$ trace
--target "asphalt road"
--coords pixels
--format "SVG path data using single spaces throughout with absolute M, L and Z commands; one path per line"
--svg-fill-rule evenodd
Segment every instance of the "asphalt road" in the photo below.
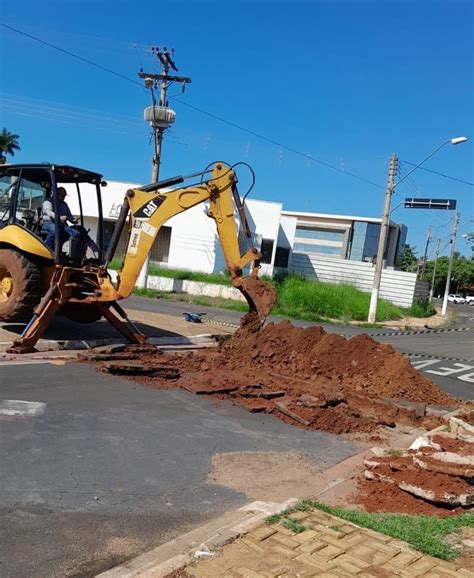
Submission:
M 326 468 L 357 451 L 357 447 L 329 434 L 304 431 L 288 426 L 271 416 L 251 414 L 225 403 L 216 407 L 210 400 L 175 390 L 152 390 L 131 382 L 98 374 L 86 365 L 4 365 L 0 369 L 0 553 L 0 575 L 5 577 L 30 576 L 35 577 L 90 576 L 160 544 L 224 512 L 248 501 L 247 496 L 205 482 L 214 453 L 238 451 L 301 451 L 307 453 L 319 468 Z M 372 330 L 368 332 L 406 354 L 413 364 L 445 390 L 462 399 L 474 399 L 473 307 L 455 306 L 458 313 L 457 327 L 468 327 L 469 331 L 408 335 Z M 181 303 L 132 297 L 126 303 L 128 308 L 179 315 L 184 311 L 206 311 L 211 320 L 239 323 L 240 313 L 192 306 Z M 18 400 L 40 404 L 28 406 L 31 415 L 12 415 L 11 408 L 4 400 Z M 327 325 L 326 330 L 348 335 L 367 331 L 359 328 Z
M 224 402 L 216 406 L 208 399 L 176 390 L 153 390 L 132 382 L 106 376 L 85 365 L 71 363 L 66 365 L 2 365 L 0 375 L 0 574 L 3 578 L 38 577 L 90 576 L 162 543 L 226 511 L 250 501 L 245 495 L 206 482 L 212 456 L 219 452 L 248 451 L 301 451 L 307 453 L 317 467 L 324 469 L 357 452 L 359 447 L 329 434 L 290 427 L 272 416 L 250 413 Z M 29 415 L 12 415 L 11 406 L 5 400 L 26 400 Z

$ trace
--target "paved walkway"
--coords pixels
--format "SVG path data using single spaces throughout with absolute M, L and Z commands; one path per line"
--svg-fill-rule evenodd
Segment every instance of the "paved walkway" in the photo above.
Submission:
M 361 528 L 341 519 L 319 511 L 308 512 L 296 512 L 290 517 L 299 520 L 306 529 L 297 535 L 279 523 L 271 525 L 261 525 L 226 546 L 215 557 L 198 561 L 175 576 L 203 578 L 261 578 L 322 576 L 326 577 L 353 576 L 382 578 L 396 576 L 438 578 L 452 576 L 473 576 L 473 570 L 465 568 L 454 562 L 447 562 L 416 551 L 403 542 L 367 529 Z

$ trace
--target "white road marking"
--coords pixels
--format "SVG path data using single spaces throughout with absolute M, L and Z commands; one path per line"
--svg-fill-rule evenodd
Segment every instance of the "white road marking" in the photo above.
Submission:
M 22 416 L 31 417 L 43 415 L 47 404 L 42 402 L 34 402 L 19 400 L 2 400 L 0 403 L 0 415 L 13 416 Z
M 442 376 L 448 376 L 468 370 L 474 369 L 474 366 L 461 363 L 455 363 L 452 365 L 458 367 L 440 367 L 436 370 L 432 369 L 426 370 L 426 372 Z
M 425 373 L 429 373 L 445 377 L 449 377 L 470 383 L 474 383 L 474 365 L 470 365 L 458 362 L 454 362 L 448 366 L 445 364 L 450 363 L 446 360 L 438 359 L 418 359 L 415 357 L 411 356 L 410 362 L 415 369 L 423 371 Z M 430 369 L 424 369 L 430 366 L 436 365 L 437 364 L 442 364 L 444 366 Z M 460 372 L 467 372 L 468 373 L 462 373 Z
M 429 360 L 414 361 L 413 360 L 412 365 L 415 369 L 421 369 L 439 362 L 441 360 L 437 359 L 431 359 Z

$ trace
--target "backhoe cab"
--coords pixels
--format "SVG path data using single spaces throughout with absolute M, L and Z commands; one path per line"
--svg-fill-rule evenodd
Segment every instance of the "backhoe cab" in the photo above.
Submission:
M 252 245 L 252 236 L 246 221 L 244 208 L 237 190 L 237 177 L 231 166 L 218 162 L 213 168 L 190 176 L 211 174 L 207 182 L 163 192 L 164 188 L 180 184 L 188 177 L 178 177 L 127 191 L 110 240 L 105 247 L 102 207 L 101 186 L 105 185 L 100 174 L 68 166 L 48 164 L 34 165 L 0 165 L 0 321 L 29 321 L 21 336 L 15 340 L 12 352 L 32 351 L 54 315 L 59 309 L 73 321 L 92 322 L 104 317 L 132 343 L 145 343 L 145 337 L 130 321 L 117 302 L 129 296 L 161 227 L 170 218 L 202 202 L 209 203 L 208 216 L 215 221 L 220 242 L 232 283 L 247 299 L 249 310 L 242 323 L 252 331 L 260 328 L 275 302 L 275 292 L 272 286 L 258 279 L 261 254 Z M 46 247 L 42 221 L 42 212 L 45 200 L 50 200 L 53 207 L 58 207 L 58 187 L 75 184 L 80 215 L 76 228 L 81 234 L 65 241 L 58 211 L 54 211 L 55 250 Z M 98 210 L 97 240 L 92 241 L 83 225 L 82 194 L 95 194 Z M 128 232 L 125 252 L 116 284 L 112 282 L 107 267 L 114 255 L 123 230 Z M 240 228 L 247 246 L 242 252 L 239 246 L 239 229 L 235 218 L 240 219 Z M 243 269 L 251 265 L 250 277 L 243 276 Z

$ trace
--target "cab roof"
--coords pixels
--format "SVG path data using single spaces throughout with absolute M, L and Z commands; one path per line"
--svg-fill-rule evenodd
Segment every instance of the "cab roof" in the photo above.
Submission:
M 101 174 L 68 165 L 61 165 L 49 163 L 25 164 L 8 164 L 0 165 L 0 174 L 18 169 L 27 169 L 32 172 L 28 175 L 28 180 L 36 182 L 44 181 L 44 170 L 51 170 L 55 175 L 57 182 L 62 183 L 89 183 L 94 184 L 102 182 L 102 176 Z

